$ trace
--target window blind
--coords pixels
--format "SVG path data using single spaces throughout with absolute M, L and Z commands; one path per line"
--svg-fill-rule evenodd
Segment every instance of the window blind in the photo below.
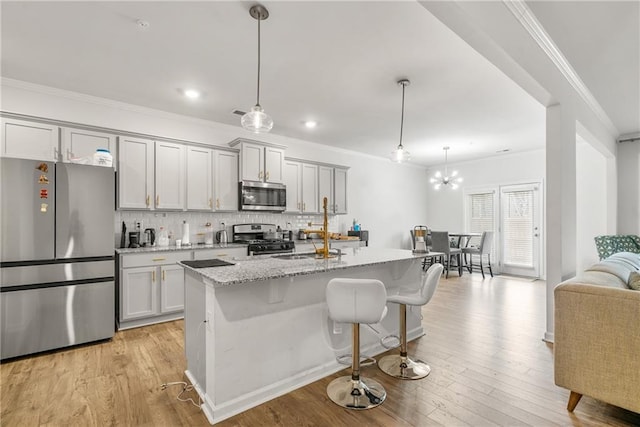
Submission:
M 505 264 L 527 267 L 533 267 L 533 191 L 529 190 L 523 191 L 503 192 L 504 201 L 505 205 L 503 223 L 503 237 L 505 250 L 503 255 Z

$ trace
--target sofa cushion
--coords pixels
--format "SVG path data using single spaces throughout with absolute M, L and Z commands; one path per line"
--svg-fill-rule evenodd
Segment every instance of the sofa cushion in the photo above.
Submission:
M 584 284 L 623 289 L 628 289 L 627 281 L 621 279 L 617 276 L 604 271 L 593 271 L 586 271 L 581 273 L 577 276 L 563 282 L 561 284 L 573 283 L 578 284 Z
M 634 270 L 629 266 L 620 262 L 613 260 L 604 260 L 589 267 L 585 272 L 596 271 L 607 273 L 615 276 L 622 281 L 625 285 L 628 283 L 630 274 Z
M 614 260 L 618 261 L 623 262 L 631 266 L 635 270 L 640 270 L 640 254 L 638 254 L 627 252 L 620 252 L 614 254 L 607 258 L 607 260 Z
M 636 272 L 632 272 L 630 275 L 628 285 L 630 289 L 632 289 L 640 291 L 640 273 Z
M 632 235 L 606 235 L 604 236 L 597 236 L 594 238 L 596 246 L 600 259 L 604 259 L 618 252 L 623 252 L 640 253 L 640 237 Z

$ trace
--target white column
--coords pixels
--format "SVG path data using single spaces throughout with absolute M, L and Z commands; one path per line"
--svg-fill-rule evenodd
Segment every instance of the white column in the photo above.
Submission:
M 546 330 L 544 339 L 553 342 L 554 318 L 553 290 L 557 284 L 575 275 L 576 261 L 576 121 L 574 116 L 566 106 L 556 104 L 546 108 L 546 190 L 545 194 L 546 220 L 547 314 Z

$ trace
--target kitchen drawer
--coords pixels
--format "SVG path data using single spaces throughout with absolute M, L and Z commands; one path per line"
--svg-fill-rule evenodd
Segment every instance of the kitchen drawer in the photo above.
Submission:
M 184 251 L 160 252 L 136 254 L 121 255 L 121 268 L 126 268 L 148 266 L 174 264 L 183 260 L 192 260 L 192 251 L 186 250 Z
M 199 260 L 217 258 L 229 259 L 233 257 L 241 257 L 248 256 L 247 247 L 233 247 L 213 249 L 202 250 L 198 250 L 193 252 L 194 255 L 193 260 Z

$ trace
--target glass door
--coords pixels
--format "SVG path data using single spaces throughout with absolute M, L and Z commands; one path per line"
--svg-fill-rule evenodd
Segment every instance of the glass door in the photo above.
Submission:
M 501 269 L 503 273 L 536 278 L 540 277 L 540 247 L 541 231 L 540 220 L 541 216 L 540 209 L 540 184 L 524 184 L 501 187 L 501 213 L 500 217 L 501 227 Z

